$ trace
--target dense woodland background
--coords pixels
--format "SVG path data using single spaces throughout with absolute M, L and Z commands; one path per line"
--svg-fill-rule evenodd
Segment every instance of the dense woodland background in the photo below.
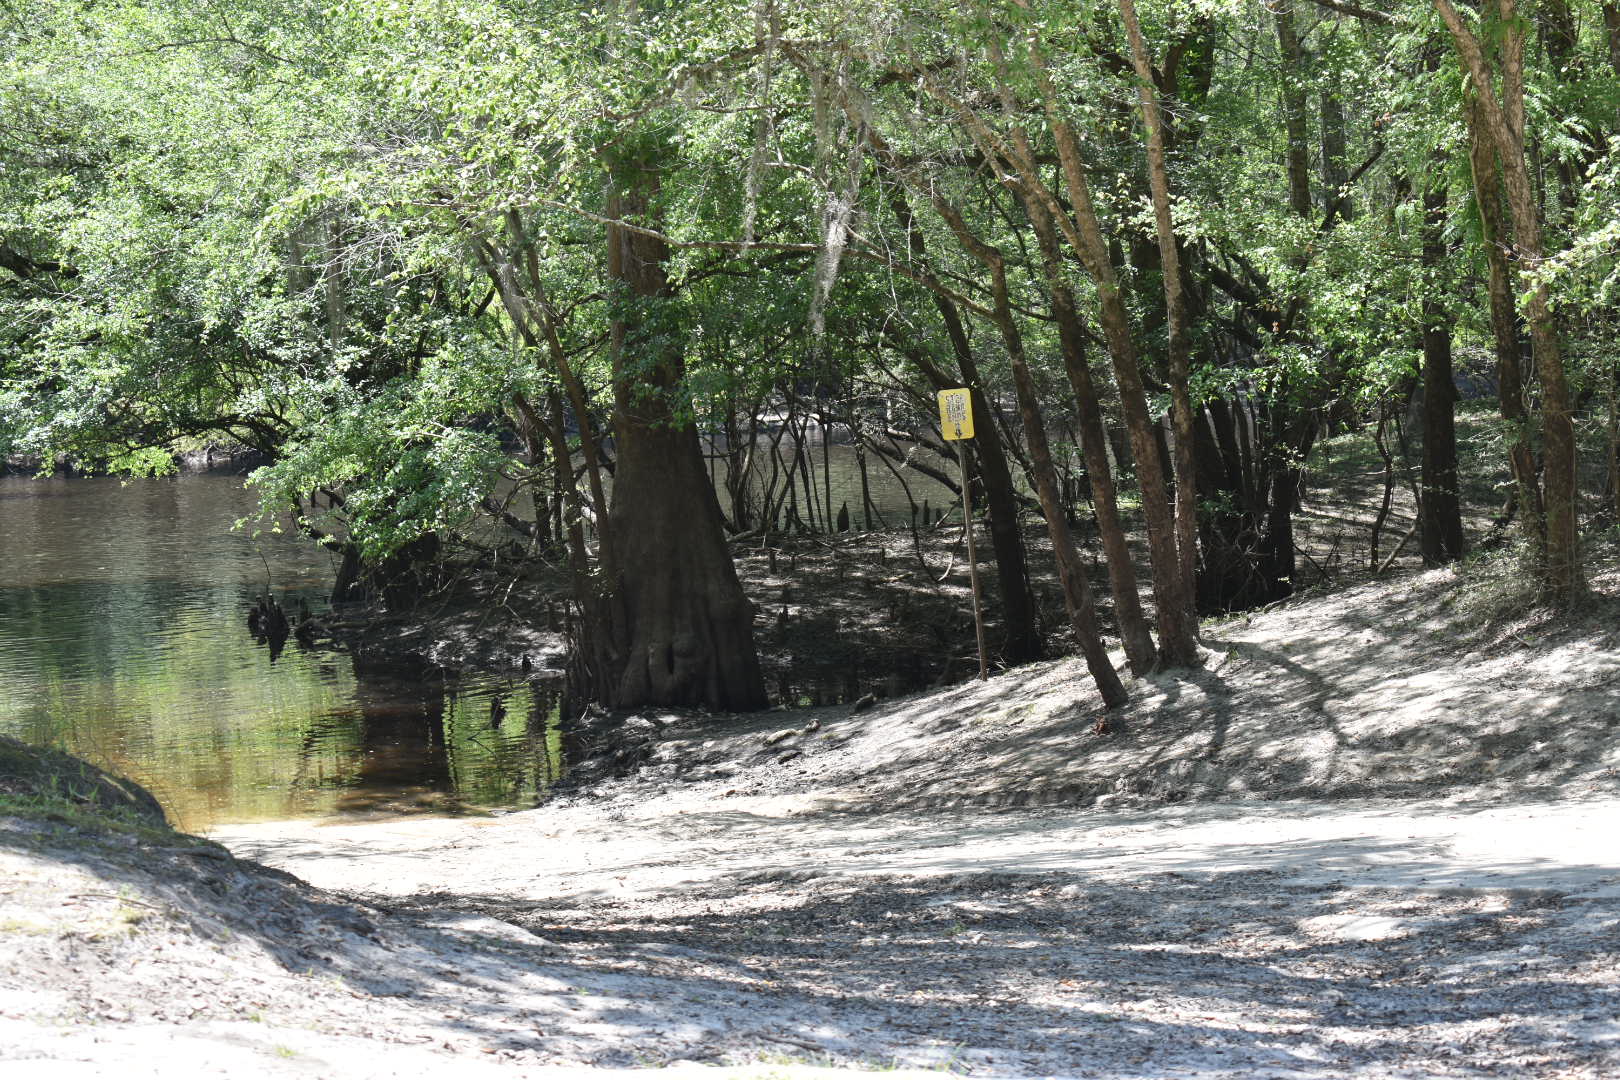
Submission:
M 1482 546 L 1512 549 L 1554 608 L 1580 600 L 1583 542 L 1615 525 L 1620 411 L 1620 7 L 1608 0 L 1428 4 L 1177 0 L 907 4 L 396 2 L 0 0 L 0 451 L 28 467 L 144 472 L 172 469 L 175 449 L 223 439 L 263 454 L 262 499 L 343 557 L 338 592 L 410 599 L 424 568 L 452 555 L 555 557 L 571 568 L 576 685 L 596 700 L 760 707 L 766 694 L 727 538 L 892 525 L 816 483 L 815 446 L 852 444 L 863 471 L 907 464 L 957 483 L 932 415 L 937 389 L 973 387 L 980 429 L 969 461 L 1001 596 L 999 658 L 1012 664 L 1043 653 L 1021 520 L 1044 522 L 1074 637 L 1106 702 L 1122 702 L 1075 530 L 1106 559 L 1110 620 L 1132 672 L 1197 663 L 1197 618 L 1287 597 L 1299 575 L 1295 527 L 1307 458 L 1325 438 L 1368 433 L 1390 467 L 1367 513 L 1381 523 L 1397 482 L 1394 445 L 1410 443 L 1422 559 L 1443 564 Z M 1458 390 L 1492 416 L 1481 449 L 1505 480 L 1479 497 L 1459 484 Z

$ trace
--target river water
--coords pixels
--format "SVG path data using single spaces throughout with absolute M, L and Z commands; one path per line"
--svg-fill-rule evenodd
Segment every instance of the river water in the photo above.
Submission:
M 0 733 L 62 748 L 147 786 L 183 829 L 297 817 L 535 805 L 568 771 L 555 687 L 492 675 L 456 677 L 366 665 L 347 654 L 305 651 L 291 640 L 277 654 L 247 633 L 246 612 L 267 586 L 292 615 L 301 601 L 321 613 L 336 570 L 324 551 L 257 518 L 256 498 L 239 477 L 203 475 L 134 480 L 0 477 Z M 924 499 L 941 513 L 952 495 L 925 474 L 872 462 L 868 481 L 875 513 L 890 525 L 905 524 Z M 859 471 L 850 446 L 811 447 L 818 494 L 847 507 L 857 529 L 863 519 Z
M 482 806 L 531 805 L 564 771 L 555 704 L 547 694 L 497 677 L 450 679 L 412 671 L 366 668 L 344 654 L 305 652 L 291 642 L 275 657 L 246 632 L 246 612 L 269 578 L 283 603 L 322 609 L 334 572 L 326 554 L 305 541 L 250 523 L 233 531 L 232 523 L 255 514 L 255 497 L 237 477 L 190 476 L 141 480 L 0 478 L 0 733 L 68 750 L 148 786 L 180 826 L 194 831 L 225 823 L 319 815 L 450 810 L 461 802 Z

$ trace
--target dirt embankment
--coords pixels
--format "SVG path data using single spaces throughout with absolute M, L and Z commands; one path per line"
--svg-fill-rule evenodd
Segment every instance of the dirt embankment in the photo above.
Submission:
M 636 774 L 536 811 L 473 820 L 417 819 L 362 825 L 283 823 L 221 830 L 225 848 L 152 832 L 87 832 L 75 821 L 16 814 L 2 818 L 0 1060 L 59 1073 L 65 1062 L 122 1078 L 190 1059 L 206 1073 L 378 1076 L 442 1068 L 525 1077 L 583 1069 L 737 1069 L 758 1076 L 899 1065 L 991 1076 L 1223 1077 L 1614 1076 L 1620 1065 L 1620 799 L 1620 575 L 1604 570 L 1592 605 L 1564 621 L 1496 619 L 1448 573 L 1370 582 L 1207 627 L 1205 669 L 1144 681 L 1105 729 L 1079 663 L 1058 661 L 849 713 L 847 706 L 742 716 L 640 715 L 651 752 Z

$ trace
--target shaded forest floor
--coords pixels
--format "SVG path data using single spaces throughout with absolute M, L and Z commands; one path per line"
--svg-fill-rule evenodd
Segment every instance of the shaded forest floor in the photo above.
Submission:
M 938 523 L 884 531 L 760 537 L 732 543 L 737 575 L 756 610 L 755 632 L 769 693 L 778 708 L 849 703 L 870 693 L 880 700 L 962 682 L 978 672 L 965 540 L 957 504 Z M 545 674 L 563 667 L 570 583 L 563 564 L 496 548 L 469 562 L 452 562 L 418 607 L 389 613 L 377 605 L 351 607 L 320 617 L 315 628 L 318 645 L 461 670 L 517 670 L 526 658 Z M 1391 456 L 1388 474 L 1369 425 L 1321 440 L 1312 452 L 1295 523 L 1298 562 L 1295 583 L 1302 593 L 1415 570 L 1421 566 L 1416 539 L 1416 450 L 1390 423 L 1384 439 Z M 1473 546 L 1513 539 L 1495 525 L 1507 481 L 1494 402 L 1473 401 L 1458 410 L 1464 530 Z M 1030 505 L 1023 531 L 1038 630 L 1050 656 L 1074 652 L 1046 529 Z M 978 526 L 978 554 L 992 671 L 1002 668 L 1003 608 L 988 529 Z M 1112 635 L 1112 606 L 1100 547 L 1082 507 L 1082 519 L 1074 523 L 1106 632 Z M 1495 579 L 1486 599 L 1498 607 L 1523 606 L 1525 598 L 1501 578 L 1512 568 L 1499 560 L 1472 572 L 1475 582 Z M 1145 604 L 1151 609 L 1145 541 L 1137 520 L 1132 540 Z M 1387 481 L 1391 484 L 1388 511 L 1378 520 Z M 1584 478 L 1589 488 L 1602 482 L 1595 474 Z
M 484 818 L 413 818 L 371 824 L 288 822 L 221 829 L 222 849 L 120 834 L 95 838 L 50 817 L 4 816 L 0 1044 L 7 1075 L 154 1075 L 181 1059 L 203 1073 L 370 1077 L 442 1070 L 521 1077 L 668 1066 L 674 1075 L 810 1076 L 820 1069 L 910 1068 L 989 1076 L 1223 1077 L 1611 1076 L 1620 1063 L 1620 662 L 1620 565 L 1601 558 L 1590 605 L 1559 621 L 1526 607 L 1510 563 L 1353 582 L 1205 627 L 1206 667 L 1135 683 L 1133 704 L 1096 730 L 1100 710 L 1075 660 L 1051 661 L 859 710 L 841 704 L 741 716 L 653 713 L 611 720 L 651 731 L 639 769 L 536 810 Z

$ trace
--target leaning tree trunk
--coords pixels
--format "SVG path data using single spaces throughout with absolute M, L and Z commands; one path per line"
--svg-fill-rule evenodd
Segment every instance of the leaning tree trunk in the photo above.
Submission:
M 1003 655 L 1008 664 L 1014 665 L 1040 659 L 1042 647 L 1028 575 L 1024 543 L 1018 519 L 1019 508 L 1003 443 L 993 419 L 994 403 L 982 392 L 978 371 L 955 308 L 940 298 L 940 310 L 951 313 L 947 323 L 963 380 L 971 391 L 974 415 L 985 418 L 976 441 L 975 465 L 983 490 L 1000 590 L 1004 634 Z M 940 384 L 937 389 L 950 388 Z
M 608 527 L 602 539 L 599 579 L 585 613 L 574 670 L 576 688 L 610 707 L 662 704 L 741 710 L 763 708 L 767 701 L 753 636 L 753 608 L 743 593 L 723 538 L 722 515 L 701 456 L 697 432 L 690 421 L 677 420 L 673 400 L 684 374 L 684 358 L 665 327 L 649 328 L 671 296 L 664 265 L 669 251 L 661 239 L 621 224 L 608 225 L 608 274 L 622 288 L 621 313 L 613 323 L 614 426 L 617 460 Z M 609 200 L 609 217 L 615 222 L 644 217 L 657 181 L 641 161 L 614 177 L 620 189 Z
M 1152 68 L 1138 22 L 1134 0 L 1118 0 L 1131 46 L 1132 60 L 1139 79 L 1139 96 L 1148 142 L 1149 176 L 1165 301 L 1168 343 L 1167 370 L 1171 399 L 1171 423 L 1175 438 L 1173 455 L 1174 499 L 1174 525 L 1180 595 L 1190 598 L 1195 595 L 1197 564 L 1197 519 L 1193 451 L 1195 419 L 1190 394 L 1190 319 L 1183 287 L 1177 236 L 1172 213 L 1163 116 L 1153 80 Z M 1181 663 L 1192 663 L 1196 656 L 1172 658 Z
M 1081 447 L 1091 491 L 1094 516 L 1106 559 L 1116 619 L 1131 672 L 1140 677 L 1152 671 L 1157 661 L 1156 648 L 1141 604 L 1135 570 L 1119 512 L 1116 486 L 1108 460 L 1107 437 L 1098 396 L 1085 356 L 1085 337 L 1074 296 L 1064 276 L 1056 229 L 1044 204 L 1036 199 L 1025 199 L 1025 207 L 1040 246 L 1044 273 L 1068 378 L 1075 397 Z
M 1504 423 L 1509 465 L 1514 484 L 1512 505 L 1516 505 L 1523 535 L 1538 561 L 1544 548 L 1542 494 L 1530 437 L 1531 422 L 1524 391 L 1523 352 L 1513 292 L 1512 276 L 1505 251 L 1507 232 L 1494 151 L 1483 135 L 1483 121 L 1470 122 L 1470 153 L 1475 203 L 1480 223 L 1482 247 L 1488 270 L 1487 288 L 1497 375 L 1499 407 Z
M 1604 2 L 1602 7 L 1605 30 L 1605 37 L 1610 64 L 1616 76 L 1620 76 L 1620 3 Z
M 1213 508 L 1199 524 L 1203 564 L 1198 583 L 1198 609 L 1205 613 L 1246 610 L 1292 595 L 1297 564 L 1293 528 L 1302 475 L 1298 464 L 1307 456 L 1317 429 L 1315 414 L 1291 403 L 1286 385 L 1279 385 L 1268 400 L 1242 392 L 1208 402 L 1194 435 L 1201 493 Z M 1283 2 L 1271 9 L 1282 65 L 1282 107 L 1286 138 L 1285 159 L 1289 209 L 1296 218 L 1307 222 L 1314 216 L 1309 157 L 1307 103 L 1304 80 L 1305 53 L 1297 31 L 1292 5 Z M 1292 316 L 1283 315 L 1281 335 L 1293 335 Z M 1306 266 L 1304 253 L 1295 253 L 1289 260 L 1298 271 Z M 1298 310 L 1300 299 L 1294 296 L 1287 305 L 1288 311 Z
M 1064 514 L 1036 392 L 1009 299 L 1004 259 L 1000 250 L 978 238 L 968 226 L 959 208 L 935 192 L 931 197 L 934 207 L 961 245 L 990 272 L 994 306 L 990 317 L 1000 332 L 1012 369 L 1031 459 L 1030 471 L 1046 520 L 1066 606 L 1077 643 L 1107 708 L 1122 706 L 1129 698 L 1101 639 L 1093 595 Z
M 1113 367 L 1136 468 L 1152 566 L 1160 663 L 1165 666 L 1197 666 L 1199 659 L 1195 602 L 1185 588 L 1173 512 L 1125 303 L 1091 194 L 1079 138 L 1058 109 L 1056 88 L 1037 48 L 1029 51 L 1041 97 L 1055 141 L 1074 216 L 1053 213 L 1092 279 L 1100 310 L 1101 324 Z M 1023 153 L 1014 161 L 1032 195 L 1050 198 L 1050 192 L 1038 180 L 1030 154 Z M 1055 198 L 1047 206 L 1054 210 Z
M 1471 86 L 1474 107 L 1465 114 L 1474 136 L 1494 150 L 1513 225 L 1513 243 L 1509 253 L 1527 297 L 1525 312 L 1541 396 L 1539 408 L 1543 446 L 1544 548 L 1541 568 L 1543 592 L 1556 606 L 1567 607 L 1584 591 L 1578 540 L 1576 465 L 1577 455 L 1570 394 L 1548 282 L 1536 274 L 1543 261 L 1540 208 L 1525 155 L 1524 21 L 1518 17 L 1514 0 L 1498 0 L 1498 20 L 1502 29 L 1487 33 L 1484 41 L 1469 28 L 1451 0 L 1434 1 L 1453 38 Z
M 998 256 L 991 264 L 996 323 L 1006 345 L 1031 458 L 1031 474 L 1046 520 L 1065 601 L 1078 644 L 1106 706 L 1113 708 L 1124 704 L 1129 698 L 1102 644 L 1092 593 L 1063 509 L 1036 389 L 1007 297 L 1007 283 L 1003 266 Z

